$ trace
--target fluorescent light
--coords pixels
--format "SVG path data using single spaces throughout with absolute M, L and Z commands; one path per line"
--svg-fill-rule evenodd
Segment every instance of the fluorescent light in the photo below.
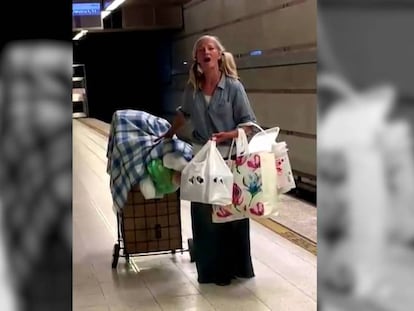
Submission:
M 76 34 L 74 38 L 71 40 L 79 40 L 79 39 L 87 34 L 88 30 L 82 30 L 77 34 Z
M 111 14 L 111 11 L 110 11 L 104 10 L 106 11 L 102 11 L 101 14 L 101 18 L 104 19 Z
M 104 10 L 108 11 L 112 11 L 119 7 L 121 4 L 125 2 L 125 0 L 115 0 Z
M 101 11 L 101 17 L 102 21 L 104 19 L 111 14 L 111 12 L 118 8 L 121 4 L 125 2 L 127 0 L 115 0 L 103 11 Z

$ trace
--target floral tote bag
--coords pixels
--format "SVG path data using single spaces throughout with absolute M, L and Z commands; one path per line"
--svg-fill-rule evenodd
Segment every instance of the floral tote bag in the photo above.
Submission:
M 269 217 L 278 214 L 277 176 L 275 166 L 274 154 L 269 152 L 261 152 L 238 157 L 232 170 L 234 175 L 233 196 L 233 200 L 234 208 L 238 210 L 244 211 L 244 215 L 253 218 Z
M 236 143 L 236 160 L 227 162 L 234 176 L 233 193 L 232 204 L 224 206 L 213 206 L 213 222 L 226 222 L 244 218 L 246 217 L 257 218 L 269 217 L 278 214 L 277 173 L 275 169 L 275 160 L 274 153 L 270 152 L 259 152 L 249 153 L 248 141 L 244 130 L 239 129 L 238 139 L 234 139 L 229 153 L 232 154 L 232 148 Z

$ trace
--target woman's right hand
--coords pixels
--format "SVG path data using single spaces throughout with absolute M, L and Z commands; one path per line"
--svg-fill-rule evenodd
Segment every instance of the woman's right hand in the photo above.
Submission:
M 162 139 L 164 138 L 167 139 L 171 139 L 180 128 L 184 125 L 185 121 L 184 115 L 182 112 L 178 111 L 174 118 L 172 124 L 166 133 L 165 133 L 155 140 L 155 142 L 157 142 Z

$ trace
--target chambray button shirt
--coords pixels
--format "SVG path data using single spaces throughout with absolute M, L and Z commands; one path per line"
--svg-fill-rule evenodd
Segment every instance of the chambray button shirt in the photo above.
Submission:
M 195 144 L 203 145 L 211 138 L 213 133 L 234 130 L 240 124 L 248 122 L 256 122 L 256 118 L 251 106 L 248 98 L 243 86 L 239 80 L 227 76 L 223 74 L 219 82 L 217 87 L 212 96 L 208 105 L 201 89 L 197 89 L 194 93 L 194 88 L 190 85 L 185 89 L 184 94 L 183 104 L 178 108 L 185 116 L 191 120 L 193 127 L 193 140 Z M 231 141 L 221 143 L 222 146 L 230 145 Z

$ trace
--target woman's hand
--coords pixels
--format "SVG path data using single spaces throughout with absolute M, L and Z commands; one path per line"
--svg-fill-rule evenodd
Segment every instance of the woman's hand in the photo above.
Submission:
M 155 142 L 157 142 L 161 140 L 167 138 L 165 139 L 169 139 L 173 137 L 174 135 L 174 133 L 171 127 L 170 129 L 159 137 L 155 139 Z
M 233 138 L 237 138 L 238 134 L 237 128 L 236 130 L 225 132 L 214 133 L 212 137 L 217 143 L 218 144 L 220 144 L 222 142 L 233 139 Z
M 164 138 L 167 139 L 171 139 L 176 133 L 185 123 L 185 118 L 183 113 L 179 111 L 178 110 L 174 118 L 171 126 L 167 132 L 166 132 L 156 139 L 155 138 L 155 142 L 157 142 Z

